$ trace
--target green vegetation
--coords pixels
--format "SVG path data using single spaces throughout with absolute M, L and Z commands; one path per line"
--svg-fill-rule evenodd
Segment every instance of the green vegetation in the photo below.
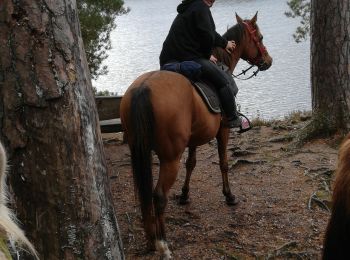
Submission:
M 285 12 L 285 15 L 292 18 L 299 17 L 301 18 L 300 24 L 301 25 L 297 27 L 296 31 L 293 35 L 295 41 L 299 43 L 300 42 L 307 39 L 309 35 L 310 31 L 310 13 L 311 7 L 310 0 L 289 0 L 287 3 L 290 8 L 290 11 Z
M 83 41 L 84 42 L 86 54 L 91 76 L 94 80 L 100 75 L 105 75 L 108 71 L 106 66 L 101 66 L 102 61 L 108 57 L 106 51 L 111 49 L 110 33 L 116 27 L 115 20 L 116 16 L 118 15 L 127 13 L 130 10 L 123 7 L 123 0 L 77 0 L 77 7 L 79 12 L 79 16 Z
M 107 90 L 102 91 L 98 91 L 94 86 L 93 89 L 95 96 L 117 96 L 117 93 L 115 92 L 111 92 Z

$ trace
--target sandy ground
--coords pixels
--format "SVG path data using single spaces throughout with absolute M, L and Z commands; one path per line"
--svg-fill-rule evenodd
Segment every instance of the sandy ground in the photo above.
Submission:
M 170 193 L 169 203 L 166 212 L 167 237 L 174 259 L 317 259 L 321 257 L 323 239 L 328 219 L 330 215 L 328 210 L 331 184 L 337 159 L 337 150 L 330 139 L 320 139 L 309 143 L 298 149 L 289 149 L 289 141 L 284 137 L 302 126 L 303 123 L 280 122 L 269 126 L 262 126 L 240 135 L 232 132 L 228 147 L 230 165 L 229 178 L 232 192 L 239 198 L 240 202 L 237 206 L 231 207 L 226 205 L 222 191 L 222 183 L 215 140 L 199 148 L 197 154 L 197 165 L 191 180 L 190 192 L 191 203 L 183 207 L 176 202 L 186 175 L 184 164 L 187 154 L 183 155 L 182 166 L 175 184 Z M 140 211 L 134 196 L 130 160 L 130 153 L 126 144 L 122 144 L 122 134 L 104 134 L 104 142 L 114 203 L 127 259 L 159 259 L 159 254 L 147 252 L 140 216 Z M 156 180 L 158 164 L 154 163 L 154 175 Z

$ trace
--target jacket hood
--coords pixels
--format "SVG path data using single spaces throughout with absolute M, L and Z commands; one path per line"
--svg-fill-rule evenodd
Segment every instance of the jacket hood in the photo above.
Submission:
M 183 0 L 181 4 L 178 5 L 177 10 L 178 13 L 183 13 L 193 2 L 200 1 L 198 0 Z

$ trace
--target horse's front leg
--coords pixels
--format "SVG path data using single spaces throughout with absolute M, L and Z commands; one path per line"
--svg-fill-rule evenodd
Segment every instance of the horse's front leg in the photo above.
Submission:
M 223 193 L 226 198 L 226 201 L 227 205 L 235 205 L 239 202 L 238 201 L 235 196 L 231 193 L 230 187 L 228 179 L 228 168 L 227 151 L 227 147 L 229 136 L 229 128 L 221 127 L 220 128 L 216 137 L 217 139 L 220 164 L 220 169 L 222 174 L 223 186 Z
M 189 185 L 191 176 L 194 169 L 196 165 L 196 147 L 189 147 L 188 156 L 187 160 L 186 161 L 186 178 L 184 184 L 182 188 L 182 193 L 180 197 L 179 202 L 180 204 L 184 205 L 189 203 Z

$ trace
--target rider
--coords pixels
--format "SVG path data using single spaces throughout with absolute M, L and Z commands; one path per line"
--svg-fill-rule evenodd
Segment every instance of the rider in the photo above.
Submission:
M 223 47 L 227 52 L 231 53 L 236 46 L 234 41 L 228 41 L 218 34 L 215 29 L 215 24 L 210 9 L 216 0 L 184 0 L 177 7 L 178 14 L 173 22 L 168 35 L 164 41 L 162 50 L 160 56 L 160 66 L 173 62 L 179 62 L 192 60 L 200 64 L 202 72 L 202 78 L 209 81 L 216 87 L 222 106 L 224 112 L 228 121 L 226 126 L 230 128 L 240 127 L 241 131 L 250 128 L 249 122 L 245 117 L 240 117 L 236 107 L 235 96 L 238 91 L 237 87 L 232 77 L 216 66 L 217 59 L 211 53 L 214 47 Z

